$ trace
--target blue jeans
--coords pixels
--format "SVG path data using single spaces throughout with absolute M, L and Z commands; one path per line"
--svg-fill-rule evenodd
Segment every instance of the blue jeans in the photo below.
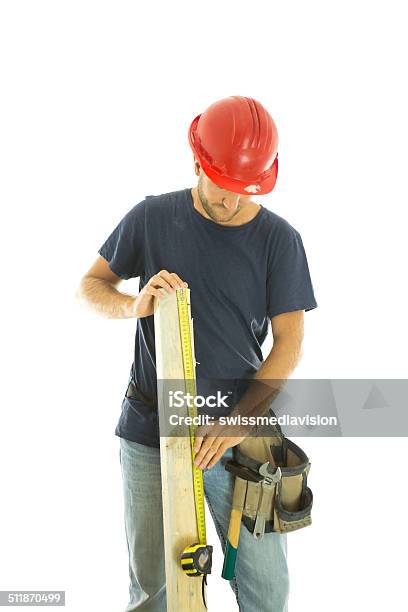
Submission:
M 149 447 L 120 437 L 120 456 L 124 491 L 125 529 L 129 555 L 130 599 L 125 612 L 166 612 L 166 600 L 161 490 L 160 453 L 158 448 Z M 268 533 L 260 540 L 256 540 L 242 524 L 236 567 L 236 578 L 229 583 L 233 589 L 241 612 L 287 612 L 289 583 L 286 534 Z M 224 551 L 230 515 L 234 477 L 224 469 L 225 462 L 232 457 L 232 449 L 228 449 L 220 461 L 210 470 L 204 471 L 205 496 Z M 153 555 L 151 551 L 163 551 L 163 553 Z

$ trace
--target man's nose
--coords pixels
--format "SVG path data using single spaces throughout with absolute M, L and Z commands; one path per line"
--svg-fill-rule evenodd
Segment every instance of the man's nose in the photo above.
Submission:
M 237 194 L 231 194 L 231 196 L 228 196 L 224 197 L 222 201 L 223 205 L 226 209 L 231 211 L 236 209 L 239 203 L 240 196 Z

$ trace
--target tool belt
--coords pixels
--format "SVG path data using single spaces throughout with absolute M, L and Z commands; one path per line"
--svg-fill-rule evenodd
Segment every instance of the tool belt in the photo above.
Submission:
M 235 484 L 233 506 L 242 508 L 242 521 L 250 532 L 258 539 L 268 532 L 286 533 L 310 525 L 313 496 L 311 489 L 307 485 L 307 478 L 311 464 L 305 452 L 296 444 L 284 436 L 280 429 L 275 435 L 258 437 L 246 437 L 238 446 L 234 447 L 234 460 L 227 462 L 225 469 L 235 474 Z

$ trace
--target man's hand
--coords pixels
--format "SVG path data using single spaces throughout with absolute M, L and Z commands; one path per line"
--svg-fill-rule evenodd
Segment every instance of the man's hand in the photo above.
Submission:
M 203 469 L 211 469 L 219 460 L 228 448 L 238 445 L 246 436 L 250 429 L 242 427 L 223 425 L 216 422 L 212 425 L 201 426 L 196 429 L 195 434 L 194 449 L 195 457 L 194 464 Z
M 151 278 L 137 296 L 127 294 L 117 290 L 122 279 L 110 269 L 108 262 L 100 255 L 81 280 L 77 293 L 79 300 L 98 313 L 109 318 L 121 319 L 125 318 L 144 317 L 154 314 L 154 298 L 162 299 L 163 295 L 160 289 L 164 289 L 170 293 L 178 288 L 189 287 L 177 274 L 162 270 Z
M 135 299 L 134 316 L 138 318 L 146 317 L 152 315 L 154 312 L 154 298 L 162 299 L 164 295 L 160 290 L 160 288 L 164 288 L 168 293 L 171 293 L 177 289 L 179 289 L 188 287 L 188 283 L 184 282 L 176 273 L 171 273 L 166 270 L 161 270 L 161 271 L 149 279 L 148 283 L 143 288 Z

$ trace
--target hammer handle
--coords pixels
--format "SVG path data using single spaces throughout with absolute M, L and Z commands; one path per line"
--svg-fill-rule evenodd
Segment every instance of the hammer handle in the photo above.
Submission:
M 240 533 L 242 515 L 245 502 L 247 483 L 246 481 L 237 476 L 236 475 L 233 500 L 225 552 L 224 561 L 222 572 L 222 577 L 227 580 L 233 580 L 235 573 L 235 566 Z

